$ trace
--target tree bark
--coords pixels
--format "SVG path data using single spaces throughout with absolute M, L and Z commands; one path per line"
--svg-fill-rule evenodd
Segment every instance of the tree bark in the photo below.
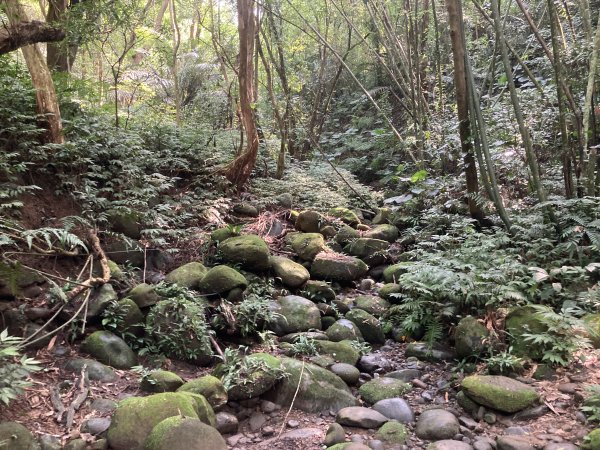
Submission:
M 47 53 L 46 58 L 48 67 L 52 70 L 60 72 L 69 72 L 74 62 L 78 50 L 78 46 L 73 44 L 63 45 L 52 43 L 47 44 Z M 50 24 L 59 24 L 63 20 L 69 5 L 69 0 L 50 0 L 46 20 Z
M 61 29 L 39 21 L 27 21 L 21 22 L 11 25 L 0 27 L 0 55 L 11 52 L 27 45 L 31 45 L 40 42 L 55 42 L 65 39 L 65 31 Z

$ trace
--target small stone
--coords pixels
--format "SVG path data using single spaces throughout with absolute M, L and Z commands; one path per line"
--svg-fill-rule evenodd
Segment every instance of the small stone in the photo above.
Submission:
M 458 419 L 460 424 L 466 427 L 471 430 L 472 430 L 476 429 L 479 425 L 477 422 L 470 418 L 465 416 L 460 416 Z
M 92 401 L 90 408 L 92 411 L 96 411 L 100 413 L 112 413 L 117 407 L 117 403 L 114 401 L 109 399 L 97 398 Z
M 529 438 L 525 436 L 501 436 L 497 438 L 497 445 L 499 450 L 535 450 L 536 447 L 534 446 Z
M 390 361 L 382 355 L 375 353 L 371 353 L 361 357 L 358 363 L 358 368 L 365 372 L 371 373 L 375 372 L 379 370 L 388 371 L 393 367 Z
M 267 413 L 271 413 L 281 408 L 280 407 L 280 406 L 272 402 L 266 400 L 262 400 L 260 407 L 262 412 Z
M 497 419 L 496 415 L 493 413 L 488 413 L 490 412 L 483 414 L 483 419 L 486 423 L 491 425 L 495 423 L 496 423 Z
M 82 423 L 81 428 L 81 433 L 88 433 L 94 435 L 99 435 L 105 432 L 110 426 L 111 422 L 111 418 L 91 418 Z
M 427 450 L 472 450 L 473 447 L 467 443 L 457 440 L 446 439 L 444 440 L 439 440 L 427 446 Z
M 494 447 L 495 449 L 495 443 L 492 439 L 485 437 L 478 437 L 473 444 L 473 446 L 474 450 L 493 450 Z
M 414 379 L 410 381 L 412 385 L 418 388 L 425 389 L 427 388 L 427 384 L 422 381 L 418 379 Z
M 389 420 L 388 418 L 373 409 L 362 407 L 347 407 L 339 410 L 336 417 L 336 421 L 341 425 L 354 426 L 368 429 L 373 428 L 377 428 Z
M 574 383 L 562 383 L 564 384 L 559 384 L 557 388 L 560 392 L 568 394 L 573 394 L 577 391 L 578 387 L 578 385 Z
M 47 434 L 39 436 L 39 442 L 41 449 L 39 450 L 62 450 L 62 446 L 58 437 Z
M 531 429 L 528 427 L 522 427 L 513 426 L 506 428 L 504 432 L 507 435 L 520 436 L 527 435 L 531 433 Z
M 460 426 L 457 418 L 451 412 L 441 409 L 433 409 L 422 412 L 417 421 L 417 425 L 415 431 L 417 436 L 422 439 L 433 440 L 437 440 L 452 439 L 459 431 Z
M 345 432 L 343 428 L 340 424 L 336 423 L 332 423 L 327 430 L 325 438 L 324 443 L 328 447 L 345 441 Z
M 216 424 L 215 428 L 222 434 L 232 434 L 237 432 L 239 426 L 239 422 L 236 416 L 230 413 L 226 412 L 220 412 L 215 415 Z
M 289 419 L 286 424 L 288 428 L 295 429 L 293 428 L 298 428 L 300 424 L 300 422 L 296 420 L 292 419 Z
M 535 419 L 541 417 L 551 411 L 546 405 L 540 405 L 540 406 L 528 408 L 519 412 L 514 416 L 514 420 L 528 420 Z
M 373 440 L 370 440 L 367 445 L 372 450 L 383 450 L 386 448 L 385 447 L 382 441 L 377 439 Z
M 262 429 L 262 435 L 265 436 L 271 436 L 275 433 L 275 429 L 271 426 L 267 426 Z
M 264 414 L 259 412 L 255 412 L 250 416 L 249 423 L 250 430 L 254 432 L 258 431 L 267 421 L 268 419 Z
M 396 420 L 402 423 L 410 423 L 414 421 L 414 414 L 409 404 L 404 400 L 400 398 L 391 398 L 389 399 L 384 399 L 379 401 L 373 405 L 373 409 L 379 412 L 391 420 Z
M 344 363 L 337 363 L 328 368 L 329 370 L 338 376 L 347 384 L 351 386 L 357 384 L 359 380 L 360 375 L 360 371 L 354 366 L 350 364 Z

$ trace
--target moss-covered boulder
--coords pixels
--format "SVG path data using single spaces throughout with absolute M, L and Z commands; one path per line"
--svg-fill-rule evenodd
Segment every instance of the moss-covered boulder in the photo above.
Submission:
M 393 225 L 389 224 L 380 224 L 368 231 L 363 234 L 364 237 L 369 238 L 383 240 L 392 243 L 396 241 L 399 237 L 399 233 L 398 228 Z
M 405 425 L 397 421 L 389 421 L 379 428 L 375 435 L 376 438 L 382 441 L 387 443 L 401 445 L 405 443 L 408 437 L 408 431 Z
M 283 370 L 289 374 L 264 397 L 284 407 L 288 407 L 294 401 L 294 407 L 303 411 L 313 413 L 325 411 L 337 411 L 342 408 L 356 405 L 357 401 L 343 380 L 331 372 L 316 365 L 289 358 L 282 358 Z
M 584 444 L 583 442 L 582 448 L 586 450 L 600 450 L 600 428 L 597 428 L 589 433 L 584 439 Z
M 112 212 L 109 216 L 108 220 L 111 230 L 116 232 L 121 233 L 129 238 L 136 240 L 140 239 L 142 228 L 140 222 L 138 212 Z
M 304 286 L 302 291 L 302 295 L 311 300 L 318 302 L 325 302 L 334 300 L 336 297 L 335 291 L 331 287 L 329 284 L 323 281 L 313 280 L 309 280 Z
M 137 356 L 124 340 L 110 332 L 106 331 L 96 331 L 87 337 L 82 344 L 81 348 L 84 352 L 88 353 L 101 362 L 110 366 L 120 369 L 129 369 L 138 364 Z
M 107 435 L 110 447 L 115 450 L 144 450 L 144 443 L 154 427 L 165 419 L 171 417 L 189 417 L 198 419 L 211 426 L 215 425 L 214 413 L 211 407 L 202 396 L 185 393 L 175 393 L 170 392 L 156 394 L 145 397 L 131 397 L 120 401 L 112 419 Z
M 110 280 L 119 281 L 124 281 L 126 277 L 124 272 L 123 271 L 117 263 L 109 259 L 106 261 L 110 271 Z M 101 273 L 100 271 L 99 274 Z
M 405 357 L 415 357 L 423 361 L 437 362 L 444 361 L 452 361 L 456 356 L 453 350 L 441 344 L 435 343 L 431 346 L 424 342 L 412 342 L 407 347 L 405 351 Z
M 484 349 L 484 341 L 489 337 L 489 332 L 485 326 L 480 323 L 473 316 L 468 316 L 460 320 L 455 330 L 455 349 L 457 356 L 461 358 L 479 355 Z
M 521 410 L 531 405 L 540 398 L 535 389 L 516 380 L 502 376 L 491 376 L 473 375 L 463 379 L 461 385 L 466 395 L 478 404 L 504 412 L 509 413 L 513 413 Z
M 291 233 L 286 236 L 286 243 L 291 246 L 294 252 L 304 261 L 311 261 L 320 253 L 326 249 L 325 241 L 323 235 L 316 233 Z
M 397 283 L 401 275 L 407 272 L 407 268 L 413 264 L 406 262 L 402 262 L 387 267 L 384 271 L 383 274 L 384 281 L 387 283 Z
M 101 315 L 102 313 L 110 304 L 118 299 L 117 294 L 111 284 L 106 283 L 99 287 L 94 289 L 93 290 L 88 305 L 88 310 L 87 314 L 88 318 L 95 318 Z
M 237 401 L 244 400 L 260 396 L 271 389 L 281 379 L 282 371 L 282 364 L 281 360 L 272 355 L 265 353 L 255 353 L 245 357 L 244 366 L 250 370 L 247 372 L 240 372 L 234 382 L 229 388 L 227 392 L 229 400 Z M 222 376 L 222 366 L 215 369 L 214 375 L 218 376 Z
M 319 310 L 313 302 L 303 297 L 292 295 L 280 297 L 272 303 L 271 308 L 275 315 L 274 319 L 269 324 L 270 329 L 278 335 L 281 336 L 292 333 L 307 331 L 314 329 L 320 330 L 321 326 L 321 318 Z
M 0 448 L 8 450 L 35 450 L 35 439 L 29 430 L 19 423 L 13 422 L 4 422 L 0 424 Z
M 346 340 L 337 342 L 329 341 L 314 341 L 320 354 L 331 356 L 335 361 L 352 365 L 356 365 L 360 357 L 360 353 L 353 347 L 351 341 Z
M 380 322 L 376 317 L 361 309 L 355 308 L 347 313 L 345 316 L 346 319 L 352 322 L 357 326 L 365 340 L 370 343 L 377 344 L 381 344 L 385 343 L 385 337 Z
M 240 288 L 245 289 L 248 285 L 248 281 L 243 275 L 233 268 L 223 265 L 212 267 L 201 280 L 198 286 L 198 290 L 203 293 L 211 295 L 214 294 L 224 294 L 236 288 Z
M 166 418 L 154 427 L 145 442 L 144 450 L 227 450 L 227 446 L 225 440 L 216 429 L 203 423 L 199 419 L 177 416 Z
M 375 216 L 372 220 L 372 225 L 388 224 L 390 218 L 392 214 L 392 210 L 389 208 L 378 208 Z
M 363 310 L 374 316 L 378 317 L 387 311 L 390 307 L 390 303 L 386 300 L 382 298 L 377 296 L 367 295 L 362 295 L 355 298 L 354 301 L 355 308 Z
M 137 304 L 139 308 L 143 308 L 152 306 L 159 302 L 161 298 L 155 291 L 155 287 L 151 285 L 145 283 L 141 283 L 132 288 L 126 296 L 131 299 Z
M 198 288 L 200 282 L 209 270 L 200 262 L 190 262 L 175 269 L 166 275 L 165 279 L 167 282 L 174 283 L 180 286 L 192 289 Z
M 65 366 L 65 370 L 79 374 L 83 368 L 83 366 L 87 366 L 87 373 L 90 380 L 99 381 L 105 383 L 115 382 L 119 378 L 112 368 L 95 360 L 86 358 L 75 358 L 68 361 Z
M 368 270 L 368 266 L 360 259 L 338 253 L 328 252 L 322 252 L 316 256 L 311 266 L 310 271 L 311 275 L 317 279 L 337 281 L 343 283 L 351 282 L 360 278 L 366 274 Z
M 339 244 L 343 246 L 361 237 L 360 232 L 353 228 L 347 225 L 342 225 L 339 229 L 335 237 L 335 241 Z
M 412 390 L 412 386 L 398 379 L 386 377 L 380 377 L 367 382 L 359 388 L 359 393 L 366 402 L 370 404 L 374 404 L 381 400 L 398 397 L 400 397 Z
M 344 247 L 344 252 L 362 259 L 378 254 L 382 255 L 390 247 L 390 243 L 384 240 L 362 237 L 352 241 Z M 384 261 L 386 256 L 379 258 Z
M 118 301 L 113 312 L 120 319 L 115 322 L 115 330 L 120 333 L 130 333 L 140 337 L 144 332 L 144 325 L 145 317 L 138 305 L 130 298 L 125 298 L 119 301 Z
M 325 221 L 324 217 L 319 213 L 315 211 L 310 210 L 306 210 L 299 213 L 296 219 L 295 224 L 296 229 L 303 232 L 310 233 L 318 233 L 321 227 L 324 225 Z
M 512 353 L 517 356 L 528 358 L 536 360 L 541 360 L 543 353 L 543 346 L 525 340 L 524 334 L 529 333 L 541 333 L 547 330 L 545 325 L 541 322 L 536 314 L 537 310 L 530 306 L 516 307 L 510 311 L 505 320 L 505 329 L 509 337 L 512 348 Z M 547 311 L 552 311 L 549 307 Z
M 219 243 L 228 239 L 235 236 L 239 236 L 239 233 L 234 230 L 233 227 L 224 227 L 213 231 L 211 234 L 211 242 L 215 243 Z
M 329 327 L 326 331 L 326 333 L 329 339 L 334 342 L 339 342 L 345 340 L 350 340 L 364 341 L 361 331 L 357 325 L 353 322 L 347 319 L 339 319 Z
M 285 257 L 275 256 L 271 256 L 271 267 L 276 276 L 281 279 L 282 285 L 295 289 L 303 285 L 310 277 L 308 270 L 303 266 Z
M 177 389 L 178 392 L 188 392 L 203 395 L 215 411 L 221 408 L 228 402 L 228 396 L 221 380 L 213 375 L 206 375 L 187 382 Z
M 357 214 L 353 211 L 347 208 L 341 207 L 337 207 L 329 210 L 328 215 L 339 219 L 343 222 L 351 226 L 357 226 L 361 221 Z
M 140 388 L 145 391 L 154 393 L 169 392 L 174 392 L 181 386 L 184 384 L 183 379 L 175 373 L 164 370 L 155 370 L 143 377 L 140 384 Z
M 254 272 L 260 272 L 270 269 L 269 255 L 269 249 L 264 240 L 257 235 L 244 235 L 227 239 L 220 243 L 219 250 L 224 261 L 233 265 L 238 265 L 244 269 Z
M 402 292 L 401 286 L 396 283 L 386 283 L 379 289 L 378 294 L 380 297 L 394 304 L 400 303 L 399 297 L 393 294 L 398 294 Z
M 592 345 L 595 349 L 600 349 L 600 314 L 596 313 L 597 314 L 588 314 L 583 317 L 583 321 L 585 329 Z

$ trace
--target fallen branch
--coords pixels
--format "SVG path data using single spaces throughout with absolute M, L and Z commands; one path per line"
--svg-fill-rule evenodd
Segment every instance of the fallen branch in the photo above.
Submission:
M 107 258 L 101 246 L 95 230 L 89 230 L 88 235 L 90 239 L 94 253 L 98 256 L 102 270 L 102 277 L 90 277 L 70 291 L 67 295 L 67 300 L 73 300 L 84 291 L 90 288 L 107 283 L 110 279 L 110 270 Z
M 24 21 L 12 26 L 5 25 L 0 28 L 0 55 L 16 50 L 24 46 L 34 44 L 40 42 L 54 42 L 63 40 L 66 35 L 64 30 L 40 21 Z

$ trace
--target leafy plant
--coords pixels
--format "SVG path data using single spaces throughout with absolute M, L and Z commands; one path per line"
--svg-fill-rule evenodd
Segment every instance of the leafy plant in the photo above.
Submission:
M 254 382 L 250 375 L 259 371 L 269 375 L 271 378 L 278 379 L 284 378 L 288 375 L 282 367 L 274 368 L 268 365 L 265 361 L 255 358 L 247 358 L 240 352 L 246 349 L 243 346 L 238 349 L 228 348 L 224 350 L 223 360 L 222 364 L 218 367 L 218 373 L 226 390 L 230 389 L 234 386 L 243 385 Z
M 583 404 L 580 408 L 583 413 L 587 416 L 588 421 L 593 422 L 600 422 L 600 385 L 590 385 L 588 388 L 589 396 L 584 400 Z
M 8 330 L 5 330 L 0 333 L 0 400 L 6 405 L 23 393 L 25 388 L 32 384 L 26 380 L 28 376 L 34 372 L 41 370 L 40 363 L 34 359 L 20 354 L 19 346 L 22 342 L 22 338 L 8 335 Z
M 523 367 L 523 360 L 520 358 L 512 354 L 512 348 L 509 347 L 508 349 L 489 356 L 485 360 L 487 366 L 488 372 L 494 374 L 507 375 L 513 372 L 520 372 Z
M 292 343 L 290 349 L 290 353 L 294 355 L 313 356 L 318 354 L 318 349 L 314 340 L 310 339 L 305 336 L 301 335 Z
M 361 356 L 369 353 L 372 351 L 372 347 L 366 342 L 361 342 L 357 340 L 351 340 L 350 343 L 351 347 L 357 351 Z

